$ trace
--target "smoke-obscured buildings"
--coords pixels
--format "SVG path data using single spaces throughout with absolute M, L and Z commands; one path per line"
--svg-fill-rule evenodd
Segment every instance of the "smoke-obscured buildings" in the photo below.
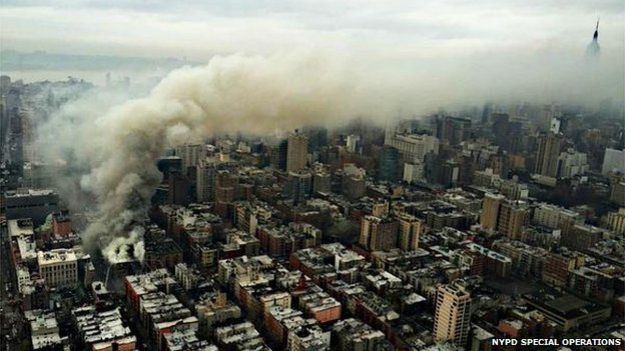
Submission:
M 392 133 L 391 131 L 387 131 L 385 138 L 385 144 L 393 147 L 398 150 L 401 157 L 402 162 L 422 162 L 425 160 L 425 156 L 429 153 L 437 154 L 439 150 L 439 141 L 437 138 L 430 135 L 422 134 L 402 134 Z
M 307 162 L 308 148 L 308 141 L 307 137 L 303 135 L 296 130 L 293 134 L 289 135 L 288 140 L 287 152 L 286 167 L 286 172 L 297 172 L 303 170 L 306 166 Z
M 549 133 L 538 135 L 538 147 L 536 156 L 535 173 L 552 178 L 556 178 L 558 173 L 558 160 L 563 144 L 563 138 L 561 134 L 549 132 Z
M 604 155 L 603 160 L 601 171 L 603 174 L 607 174 L 610 172 L 616 172 L 625 173 L 625 150 L 621 150 L 609 148 L 606 148 Z

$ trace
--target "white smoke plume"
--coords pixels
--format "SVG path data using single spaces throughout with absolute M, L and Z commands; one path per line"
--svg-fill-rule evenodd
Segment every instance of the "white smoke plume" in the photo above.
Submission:
M 136 225 L 130 232 L 128 236 L 118 236 L 113 238 L 106 246 L 102 248 L 102 254 L 108 261 L 113 263 L 124 262 L 137 259 L 135 260 L 143 261 L 145 252 L 143 241 L 144 228 Z
M 66 107 L 41 132 L 42 145 L 50 145 L 41 152 L 65 159 L 79 180 L 72 183 L 94 196 L 99 218 L 82 233 L 86 244 L 100 248 L 111 263 L 126 259 L 130 253 L 141 259 L 143 250 L 141 224 L 153 193 L 162 177 L 155 164 L 166 148 L 177 143 L 179 138 L 205 138 L 215 133 L 233 132 L 264 133 L 289 130 L 306 125 L 336 125 L 356 116 L 382 122 L 403 113 L 402 117 L 431 112 L 444 105 L 470 103 L 481 104 L 487 100 L 550 102 L 558 98 L 570 99 L 577 103 L 591 96 L 623 96 L 622 58 L 617 58 L 604 69 L 593 69 L 592 74 L 578 68 L 585 62 L 572 60 L 566 55 L 545 55 L 530 59 L 504 57 L 466 58 L 460 61 L 418 63 L 408 67 L 394 67 L 401 65 L 371 63 L 365 60 L 338 60 L 332 56 L 294 54 L 265 57 L 237 55 L 213 58 L 207 66 L 178 69 L 169 74 L 146 96 L 117 104 L 121 99 L 98 95 Z

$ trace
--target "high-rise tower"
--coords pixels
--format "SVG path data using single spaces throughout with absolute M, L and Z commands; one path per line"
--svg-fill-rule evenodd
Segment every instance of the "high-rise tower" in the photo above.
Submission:
M 298 171 L 303 170 L 306 166 L 307 161 L 308 145 L 308 139 L 297 130 L 292 134 L 288 138 L 287 157 L 286 164 L 286 168 L 287 172 Z
M 588 55 L 592 55 L 594 56 L 599 55 L 600 51 L 600 47 L 598 43 L 598 33 L 599 19 L 598 19 L 596 24 L 596 28 L 593 37 L 592 41 L 589 45 L 587 49 L 587 53 Z
M 555 178 L 557 175 L 558 157 L 560 154 L 564 140 L 563 135 L 550 132 L 549 133 L 545 133 L 538 136 L 538 147 L 535 166 L 535 173 L 545 176 Z
M 466 343 L 470 326 L 471 300 L 470 294 L 464 287 L 453 283 L 448 285 L 439 287 L 437 293 L 434 326 L 434 337 L 436 341 L 450 341 L 457 345 L 462 346 Z
M 484 197 L 483 202 L 482 209 L 480 217 L 480 223 L 483 229 L 488 231 L 492 231 L 496 230 L 497 226 L 497 222 L 500 208 L 502 203 L 505 199 L 505 196 L 498 194 L 486 193 Z

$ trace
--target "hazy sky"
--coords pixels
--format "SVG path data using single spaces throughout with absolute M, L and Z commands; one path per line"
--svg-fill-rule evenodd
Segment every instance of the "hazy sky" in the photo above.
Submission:
M 138 56 L 186 57 L 192 60 L 205 61 L 214 53 L 267 53 L 297 49 L 321 48 L 389 59 L 409 60 L 423 58 L 446 58 L 493 52 L 527 52 L 557 48 L 582 51 L 591 39 L 597 17 L 601 16 L 600 41 L 603 50 L 623 53 L 625 45 L 625 0 L 553 0 L 531 1 L 526 0 L 448 1 L 351 0 L 347 1 L 325 0 L 284 1 L 272 0 L 193 1 L 149 0 L 117 0 L 70 1 L 2 0 L 0 13 L 1 49 L 42 50 L 52 52 Z

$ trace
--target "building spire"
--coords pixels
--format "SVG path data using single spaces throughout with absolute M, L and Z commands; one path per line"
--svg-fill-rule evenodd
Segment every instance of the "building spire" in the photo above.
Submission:
M 599 55 L 600 49 L 598 41 L 598 35 L 599 19 L 598 17 L 595 30 L 592 41 L 591 42 L 588 46 L 587 49 L 587 55 L 594 56 L 595 56 Z

